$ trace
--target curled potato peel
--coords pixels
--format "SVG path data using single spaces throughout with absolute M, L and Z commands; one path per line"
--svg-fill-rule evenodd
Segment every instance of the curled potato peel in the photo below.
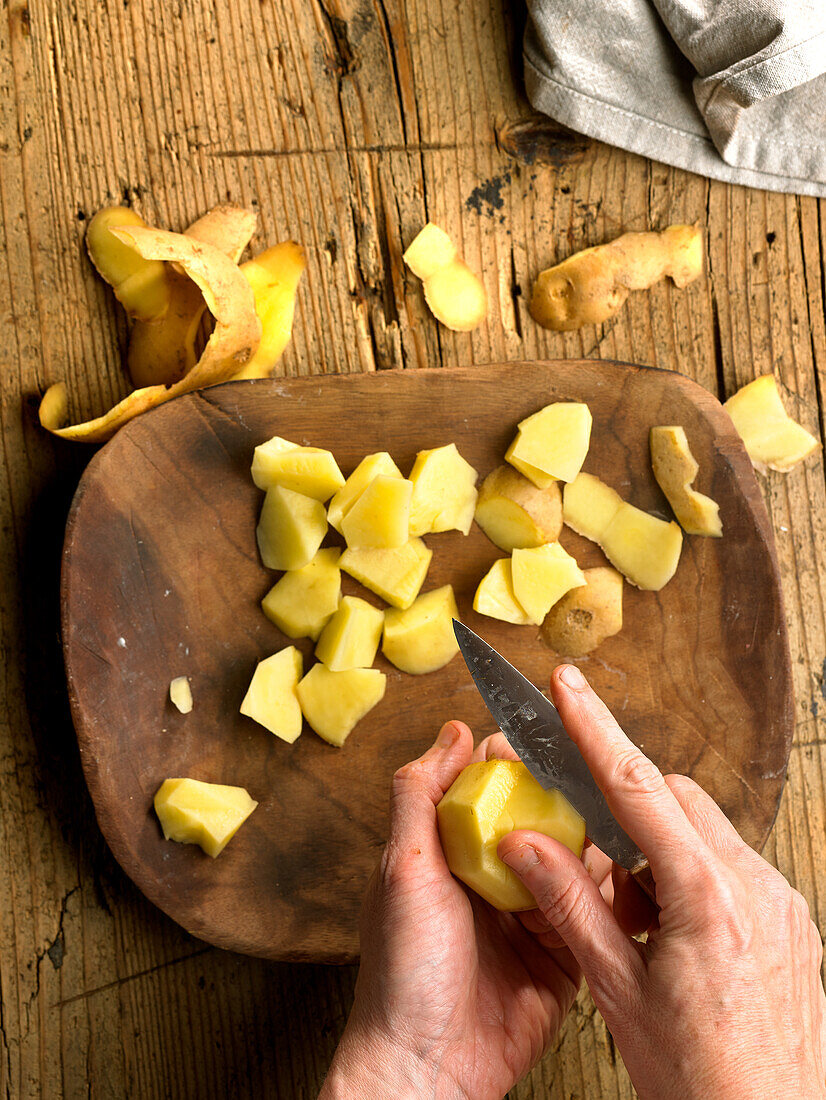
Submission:
M 216 247 L 180 234 L 136 226 L 111 230 L 117 238 L 132 247 L 145 259 L 178 263 L 200 289 L 208 308 L 215 319 L 215 327 L 199 360 L 181 380 L 170 386 L 158 385 L 135 390 L 101 417 L 77 425 L 63 426 L 68 412 L 68 400 L 65 386 L 60 382 L 48 389 L 41 402 L 39 414 L 41 424 L 54 434 L 66 439 L 96 443 L 109 439 L 124 424 L 140 413 L 187 392 L 228 380 L 238 373 L 253 356 L 261 339 L 262 327 L 256 311 L 253 290 L 236 263 Z

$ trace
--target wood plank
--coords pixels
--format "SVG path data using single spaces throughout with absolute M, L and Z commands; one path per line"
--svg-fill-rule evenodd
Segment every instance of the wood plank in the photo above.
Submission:
M 0 639 L 5 659 L 3 718 L 0 722 L 0 951 L 2 1018 L 0 1086 L 14 1096 L 86 1093 L 90 1078 L 99 1095 L 184 1095 L 200 1082 L 209 1094 L 305 1096 L 320 1078 L 352 988 L 337 971 L 296 972 L 242 960 L 243 981 L 224 955 L 210 950 L 188 962 L 165 965 L 201 948 L 140 899 L 103 848 L 83 786 L 62 690 L 54 606 L 59 530 L 86 454 L 45 441 L 34 423 L 32 401 L 47 383 L 64 376 L 81 413 L 99 412 L 125 390 L 120 364 L 126 329 L 82 255 L 83 223 L 100 204 L 125 197 L 147 216 L 178 228 L 218 199 L 256 200 L 262 224 L 255 246 L 293 235 L 309 249 L 310 265 L 299 300 L 294 340 L 281 365 L 287 374 L 564 356 L 626 358 L 680 370 L 723 396 L 763 370 L 778 371 L 791 409 L 810 427 L 822 429 L 824 260 L 826 241 L 821 201 L 766 195 L 705 180 L 537 125 L 511 78 L 517 36 L 501 4 L 447 5 L 441 0 L 214 1 L 210 4 L 133 0 L 120 4 L 11 0 L 0 23 L 0 317 L 4 354 L 0 391 L 2 433 Z M 777 537 L 795 670 L 798 725 L 787 790 L 769 852 L 803 890 L 824 926 L 823 757 L 824 563 L 822 468 L 816 465 L 763 481 Z M 708 225 L 709 276 L 679 294 L 666 286 L 638 296 L 608 325 L 562 336 L 538 331 L 524 309 L 532 278 L 548 262 L 620 231 L 681 220 Z M 471 338 L 440 333 L 426 315 L 419 285 L 403 269 L 400 252 L 426 216 L 439 217 L 460 237 L 471 262 L 483 264 L 492 307 L 490 325 Z M 554 1053 L 519 1087 L 519 1097 L 632 1094 L 592 1013 L 572 1016 Z M 280 1041 L 275 1076 L 265 1033 L 256 1052 L 232 1021 L 288 1012 L 290 997 L 299 997 L 309 1023 L 300 1043 Z

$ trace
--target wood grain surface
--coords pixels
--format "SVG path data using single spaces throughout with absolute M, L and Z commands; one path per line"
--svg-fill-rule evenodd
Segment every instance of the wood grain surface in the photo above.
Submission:
M 664 771 L 690 774 L 718 801 L 749 843 L 762 848 L 779 802 L 793 727 L 788 643 L 771 530 L 750 462 L 728 417 L 708 391 L 672 372 L 590 361 L 560 362 L 236 383 L 182 399 L 133 422 L 95 457 L 82 479 L 68 524 L 63 571 L 63 635 L 71 701 L 85 771 L 102 830 L 117 859 L 143 892 L 189 931 L 218 946 L 275 959 L 341 962 L 357 959 L 359 905 L 386 838 L 387 795 L 393 771 L 428 748 L 436 731 L 450 716 L 467 722 L 480 739 L 496 729 L 459 656 L 429 677 L 407 677 L 379 654 L 375 664 L 388 676 L 385 698 L 358 725 L 342 751 L 307 732 L 289 746 L 237 713 L 256 662 L 293 643 L 262 614 L 260 600 L 276 577 L 260 564 L 254 533 L 262 496 L 248 476 L 253 448 L 275 434 L 332 450 L 346 475 L 365 454 L 387 449 L 404 472 L 420 450 L 453 442 L 482 477 L 499 464 L 519 422 L 551 400 L 585 400 L 595 421 L 585 467 L 644 509 L 671 515 L 649 467 L 648 429 L 666 418 L 684 426 L 703 474 L 701 484 L 720 505 L 724 538 L 686 538 L 676 576 L 657 594 L 624 586 L 624 629 L 579 664 L 628 731 Z M 467 538 L 456 531 L 424 538 L 434 552 L 424 590 L 452 583 L 462 619 L 542 688 L 556 660 L 536 627 L 514 627 L 473 612 L 474 590 L 500 552 L 475 525 Z M 165 778 L 183 776 L 246 787 L 260 806 L 224 854 L 213 862 L 196 848 L 164 842 L 151 803 Z M 583 567 L 606 563 L 596 545 L 566 530 L 561 541 Z M 187 675 L 196 701 L 191 715 L 179 715 L 168 700 L 169 680 Z M 345 577 L 344 590 L 381 602 Z M 308 668 L 313 644 L 299 642 Z
M 179 229 L 219 200 L 255 203 L 260 223 L 254 249 L 291 236 L 307 248 L 310 263 L 299 293 L 294 338 L 279 368 L 286 376 L 552 358 L 608 358 L 679 370 L 722 399 L 756 375 L 774 370 L 791 414 L 822 437 L 826 330 L 824 319 L 826 232 L 822 202 L 712 182 L 578 137 L 533 114 L 521 92 L 519 5 L 487 0 L 458 5 L 436 0 L 8 0 L 0 24 L 0 328 L 1 332 L 0 629 L 3 663 L 0 756 L 0 1094 L 12 1097 L 308 1097 L 318 1090 L 351 1002 L 355 968 L 269 963 L 205 947 L 147 902 L 117 866 L 101 836 L 83 778 L 65 690 L 57 614 L 60 549 L 69 503 L 90 452 L 44 437 L 34 412 L 45 385 L 65 378 L 79 416 L 94 416 L 127 390 L 121 366 L 126 324 L 84 257 L 83 236 L 89 217 L 104 203 L 127 201 L 151 222 Z M 826 536 L 826 497 L 821 457 L 792 473 L 759 479 L 775 535 L 786 608 L 795 692 L 795 734 L 781 808 L 765 852 L 804 894 L 822 928 L 826 925 Z M 576 250 L 628 230 L 695 221 L 707 228 L 707 276 L 681 292 L 664 283 L 637 295 L 607 324 L 559 336 L 536 328 L 524 303 L 536 272 Z M 604 1026 L 584 991 L 551 1052 L 511 1094 L 519 1100 L 628 1099 L 634 1093 Z M 428 216 L 452 232 L 485 281 L 492 307 L 488 323 L 470 336 L 445 332 L 428 317 L 418 282 L 405 271 L 400 254 Z

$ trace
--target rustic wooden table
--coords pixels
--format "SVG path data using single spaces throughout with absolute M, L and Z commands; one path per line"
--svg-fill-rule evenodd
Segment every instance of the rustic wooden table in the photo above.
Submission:
M 607 357 L 680 370 L 722 397 L 756 375 L 774 370 L 792 413 L 815 433 L 822 430 L 821 387 L 826 369 L 824 226 L 818 201 L 718 184 L 573 136 L 534 116 L 520 90 L 518 5 L 407 0 L 8 0 L 0 30 L 0 215 L 2 219 L 2 546 L 0 624 L 5 702 L 0 733 L 0 1086 L 3 1096 L 310 1097 L 319 1087 L 353 994 L 354 969 L 269 964 L 212 949 L 188 936 L 143 899 L 114 863 L 97 830 L 68 714 L 57 625 L 57 582 L 63 523 L 88 450 L 52 441 L 36 425 L 36 401 L 47 384 L 65 377 L 78 413 L 96 414 L 126 390 L 120 362 L 126 335 L 122 319 L 84 256 L 83 229 L 103 203 L 128 202 L 153 223 L 177 229 L 219 200 L 251 204 L 260 215 L 255 247 L 291 236 L 306 246 L 310 264 L 299 295 L 293 341 L 279 368 L 287 374 L 374 370 L 548 357 Z M 826 547 L 823 466 L 813 459 L 802 469 L 762 480 L 777 540 L 786 599 L 797 697 L 796 732 L 785 795 L 766 853 L 807 897 L 817 918 L 826 920 L 824 747 Z M 708 275 L 680 293 L 668 284 L 635 296 L 612 322 L 565 336 L 544 333 L 529 319 L 524 300 L 536 271 L 583 245 L 680 220 L 708 227 Z M 491 303 L 489 322 L 472 335 L 455 335 L 435 326 L 400 258 L 404 245 L 429 216 L 455 235 L 472 267 L 484 272 Z M 517 1097 L 629 1097 L 634 1093 L 601 1021 L 583 993 L 553 1051 L 512 1094 Z

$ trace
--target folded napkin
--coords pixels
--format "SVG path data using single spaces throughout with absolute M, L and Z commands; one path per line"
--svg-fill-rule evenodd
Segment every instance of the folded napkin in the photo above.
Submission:
M 529 17 L 524 46 L 526 86 L 533 106 L 574 130 L 651 158 L 715 178 L 766 189 L 826 196 L 826 0 L 528 0 Z

